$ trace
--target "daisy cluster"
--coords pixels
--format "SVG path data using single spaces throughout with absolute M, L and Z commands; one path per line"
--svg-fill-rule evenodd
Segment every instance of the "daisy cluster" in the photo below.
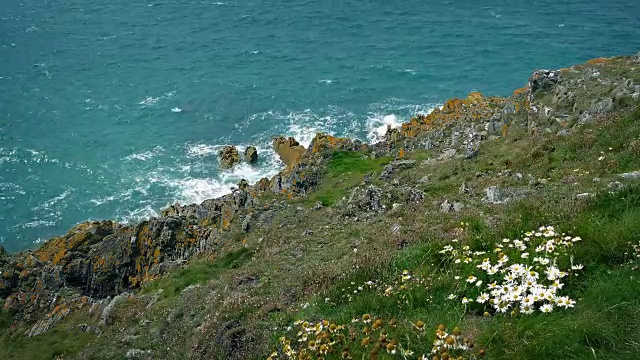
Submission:
M 459 328 L 455 328 L 451 333 L 447 333 L 445 325 L 440 325 L 436 330 L 433 342 L 424 336 L 425 330 L 425 323 L 419 320 L 414 323 L 399 324 L 395 318 L 385 319 L 364 313 L 361 317 L 355 318 L 346 324 L 338 324 L 327 320 L 323 320 L 316 323 L 303 320 L 296 321 L 289 330 L 289 336 L 285 335 L 279 338 L 279 345 L 277 350 L 272 352 L 267 360 L 285 359 L 289 360 L 298 359 L 310 360 L 327 359 L 350 359 L 363 357 L 366 353 L 369 359 L 376 359 L 383 354 L 385 358 L 413 359 L 435 359 L 439 360 L 454 359 L 474 359 L 479 355 L 483 355 L 484 350 L 473 352 L 474 343 L 471 339 L 463 337 Z M 423 343 L 422 349 L 432 347 L 432 352 L 420 355 L 409 348 L 410 343 L 416 344 Z M 411 336 L 405 333 L 401 336 L 397 331 L 404 326 L 413 329 L 415 335 Z
M 467 306 L 474 306 L 485 311 L 486 316 L 491 311 L 498 313 L 530 314 L 536 311 L 547 313 L 557 308 L 574 308 L 575 301 L 566 296 L 562 296 L 561 291 L 570 276 L 577 276 L 576 272 L 582 269 L 582 265 L 573 263 L 572 250 L 582 239 L 557 232 L 553 226 L 544 226 L 535 231 L 525 232 L 520 239 L 503 239 L 495 243 L 490 251 L 474 251 L 467 245 L 463 245 L 455 239 L 452 245 L 447 245 L 439 252 L 451 259 L 453 263 L 462 273 L 454 278 L 459 281 L 459 293 L 449 295 L 448 299 L 460 301 Z

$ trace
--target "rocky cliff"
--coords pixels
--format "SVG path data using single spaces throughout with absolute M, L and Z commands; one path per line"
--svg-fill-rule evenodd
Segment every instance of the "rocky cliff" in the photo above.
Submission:
M 101 326 L 108 326 L 109 313 L 119 295 L 132 292 L 181 267 L 194 256 L 222 257 L 247 238 L 247 234 L 271 226 L 287 206 L 287 201 L 307 198 L 322 186 L 324 179 L 332 176 L 326 164 L 338 153 L 357 153 L 367 159 L 390 158 L 379 174 L 366 174 L 363 181 L 349 188 L 347 196 L 339 198 L 331 217 L 361 221 L 414 204 L 424 203 L 428 197 L 418 184 L 438 181 L 427 176 L 412 180 L 399 180 L 396 174 L 421 165 L 418 160 L 407 157 L 411 152 L 424 151 L 434 155 L 421 161 L 425 164 L 436 166 L 452 159 L 471 160 L 480 155 L 483 143 L 501 141 L 514 127 L 525 128 L 527 137 L 568 136 L 582 126 L 621 110 L 636 107 L 640 98 L 640 56 L 591 60 L 585 64 L 559 70 L 540 70 L 533 73 L 526 86 L 517 90 L 509 97 L 488 97 L 476 92 L 463 99 L 452 98 L 430 114 L 416 116 L 399 128 L 389 128 L 383 142 L 367 144 L 357 141 L 318 133 L 307 150 L 291 138 L 276 137 L 273 145 L 286 167 L 271 179 L 264 178 L 252 186 L 243 180 L 231 194 L 199 204 L 175 205 L 163 210 L 161 216 L 136 224 L 123 225 L 112 221 L 86 222 L 74 227 L 65 235 L 51 239 L 37 249 L 11 254 L 0 252 L 0 297 L 4 309 L 12 314 L 11 328 L 22 331 L 17 336 L 34 336 L 44 333 L 75 312 L 83 311 L 102 319 Z M 524 192 L 502 190 L 502 195 L 497 188 L 483 194 L 487 203 L 499 203 L 507 197 L 526 196 Z M 437 204 L 441 212 L 458 212 L 464 207 L 463 203 L 446 200 Z M 228 163 L 240 161 L 238 152 L 229 149 L 222 154 Z M 404 241 L 397 235 L 398 247 Z M 463 182 L 460 192 L 468 191 Z

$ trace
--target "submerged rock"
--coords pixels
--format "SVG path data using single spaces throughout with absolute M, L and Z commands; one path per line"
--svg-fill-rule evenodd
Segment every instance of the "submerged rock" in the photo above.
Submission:
M 237 163 L 241 162 L 238 151 L 235 146 L 225 146 L 219 152 L 220 164 L 222 168 L 226 169 L 231 167 Z

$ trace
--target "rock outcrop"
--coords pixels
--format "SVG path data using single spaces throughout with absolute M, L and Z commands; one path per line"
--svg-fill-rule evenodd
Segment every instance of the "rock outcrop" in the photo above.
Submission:
M 258 158 L 258 153 L 256 148 L 252 146 L 250 146 L 245 149 L 244 154 L 244 160 L 248 163 L 253 163 L 257 162 Z
M 230 168 L 241 161 L 237 148 L 234 146 L 225 146 L 219 151 L 219 155 L 220 163 L 221 167 L 225 169 Z
M 298 143 L 295 139 L 291 137 L 287 138 L 280 136 L 273 138 L 273 147 L 276 152 L 279 156 L 283 163 L 288 167 L 293 167 L 298 161 L 301 155 L 305 153 L 306 149 Z

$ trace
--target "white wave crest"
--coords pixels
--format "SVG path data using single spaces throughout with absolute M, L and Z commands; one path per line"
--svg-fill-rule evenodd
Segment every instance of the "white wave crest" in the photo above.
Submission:
M 148 219 L 154 217 L 158 217 L 159 215 L 157 211 L 155 211 L 151 205 L 149 205 L 130 211 L 128 211 L 125 215 L 121 216 L 119 220 L 125 224 L 129 223 L 133 223 Z
M 367 131 L 368 129 L 367 137 L 368 141 L 373 144 L 383 140 L 386 133 L 389 128 L 398 128 L 403 124 L 398 119 L 396 115 L 390 114 L 392 115 L 379 115 L 371 117 L 367 120 Z
M 24 229 L 28 228 L 45 227 L 55 226 L 58 223 L 54 221 L 39 220 L 35 220 L 30 222 L 21 224 L 14 226 L 14 228 L 20 228 Z
M 134 153 L 124 158 L 127 160 L 132 161 L 132 160 L 147 161 L 163 153 L 164 152 L 164 148 L 160 146 L 157 146 L 152 149 L 138 153 Z
M 162 100 L 166 99 L 171 98 L 176 94 L 176 91 L 170 91 L 172 92 L 165 93 L 162 95 L 157 97 L 149 96 L 142 100 L 138 103 L 142 107 L 150 107 L 154 106 L 159 102 Z
M 222 145 L 212 145 L 206 144 L 200 143 L 202 144 L 188 145 L 187 151 L 187 156 L 192 158 L 195 157 L 203 157 L 217 154 L 222 147 Z

